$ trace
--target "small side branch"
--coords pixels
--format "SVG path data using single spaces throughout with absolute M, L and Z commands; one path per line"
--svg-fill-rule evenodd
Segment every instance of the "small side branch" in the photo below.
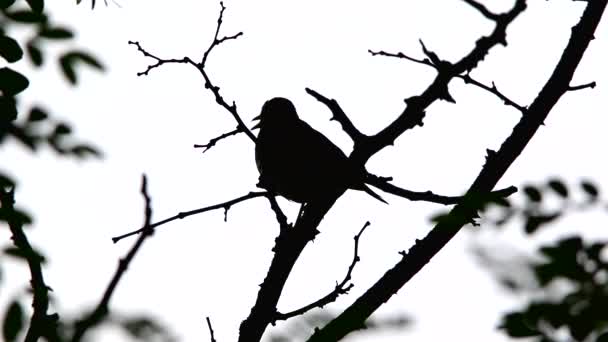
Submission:
M 218 209 L 224 209 L 226 213 L 231 207 L 233 205 L 253 198 L 271 196 L 268 192 L 251 192 L 246 195 L 221 203 L 189 211 L 179 213 L 173 216 L 155 223 L 150 224 L 139 229 L 113 238 L 111 240 L 115 243 L 127 237 L 141 233 L 147 230 L 153 230 L 158 227 L 165 224 L 178 219 L 182 219 L 190 216 Z
M 243 32 L 239 32 L 233 35 L 223 37 L 219 38 L 219 34 L 221 26 L 223 22 L 223 15 L 226 8 L 223 2 L 220 2 L 221 8 L 220 13 L 218 17 L 215 35 L 214 36 L 213 41 L 204 54 L 200 66 L 204 66 L 210 53 L 214 47 L 218 46 L 226 41 L 236 39 L 243 34 Z
M 430 191 L 418 192 L 401 188 L 393 184 L 389 183 L 388 179 L 374 175 L 368 173 L 366 181 L 369 184 L 388 193 L 413 201 L 422 201 L 436 203 L 446 205 L 453 205 L 459 203 L 463 198 L 463 196 L 445 196 L 436 194 Z M 493 191 L 488 194 L 489 198 L 505 198 L 518 191 L 514 185 L 503 189 Z
M 140 43 L 137 41 L 128 41 L 128 45 L 135 45 L 140 52 L 145 56 L 156 60 L 156 63 L 148 65 L 145 71 L 137 73 L 137 76 L 147 76 L 152 69 L 159 67 L 164 64 L 175 63 L 183 63 L 196 64 L 187 57 L 184 57 L 180 59 L 164 59 L 160 58 L 155 55 L 150 53 L 141 47 Z
M 569 86 L 567 90 L 570 91 L 574 91 L 581 90 L 587 88 L 595 88 L 596 84 L 596 82 L 594 81 L 592 82 L 580 85 L 574 86 Z
M 127 270 L 130 264 L 141 247 L 145 239 L 153 235 L 154 231 L 151 227 L 151 219 L 152 215 L 151 200 L 147 190 L 147 180 L 144 174 L 142 178 L 141 192 L 145 202 L 145 213 L 144 226 L 142 229 L 142 233 L 128 252 L 126 256 L 119 261 L 116 271 L 97 306 L 90 314 L 76 324 L 75 332 L 71 342 L 81 341 L 89 329 L 100 323 L 107 315 L 109 311 L 109 303 L 120 281 Z
M 353 259 L 344 278 L 340 283 L 336 285 L 333 291 L 322 298 L 299 309 L 286 313 L 276 312 L 274 319 L 270 322 L 273 324 L 280 320 L 285 320 L 305 313 L 315 308 L 322 308 L 326 305 L 335 301 L 340 295 L 348 293 L 354 285 L 349 283 L 352 278 L 352 273 L 356 264 L 360 261 L 359 252 L 359 245 L 360 237 L 368 226 L 370 226 L 370 222 L 368 220 L 354 238 L 354 248 Z
M 488 10 L 484 5 L 477 2 L 473 0 L 462 0 L 481 13 L 482 15 L 491 20 L 497 21 L 500 19 L 500 15 L 498 15 Z
M 231 131 L 222 134 L 209 140 L 210 141 L 206 144 L 194 144 L 194 148 L 203 148 L 205 149 L 201 152 L 204 153 L 216 145 L 219 141 L 235 135 L 243 132 L 238 126 L 237 128 Z
M 355 144 L 361 143 L 367 136 L 360 132 L 354 125 L 342 109 L 338 103 L 335 99 L 330 99 L 324 96 L 312 89 L 306 88 L 306 92 L 317 100 L 325 105 L 329 108 L 332 113 L 331 120 L 335 120 L 339 122 L 344 130 L 349 136 Z

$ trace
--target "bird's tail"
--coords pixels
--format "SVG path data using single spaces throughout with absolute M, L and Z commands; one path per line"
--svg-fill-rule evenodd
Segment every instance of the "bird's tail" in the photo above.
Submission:
M 381 196 L 376 193 L 370 188 L 366 185 L 364 184 L 361 189 L 371 196 L 380 201 L 386 204 L 388 204 Z

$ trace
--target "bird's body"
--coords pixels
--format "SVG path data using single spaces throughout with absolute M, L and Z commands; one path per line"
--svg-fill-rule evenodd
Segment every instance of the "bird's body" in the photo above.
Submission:
M 259 118 L 259 132 L 255 148 L 256 162 L 260 175 L 259 185 L 290 200 L 301 203 L 305 203 L 328 194 L 349 188 L 366 191 L 379 200 L 383 200 L 364 184 L 364 169 L 355 167 L 341 150 L 327 138 L 299 118 L 294 106 L 289 100 L 282 98 L 273 98 L 265 103 Z

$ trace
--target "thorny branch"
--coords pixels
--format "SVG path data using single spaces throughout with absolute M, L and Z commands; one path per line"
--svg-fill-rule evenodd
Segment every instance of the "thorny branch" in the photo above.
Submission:
M 160 226 L 175 220 L 184 218 L 209 211 L 220 209 L 224 209 L 225 213 L 235 204 L 259 197 L 266 197 L 271 196 L 269 193 L 264 191 L 265 192 L 252 192 L 237 198 L 221 203 L 205 207 L 179 213 L 173 216 L 154 223 L 150 224 L 139 229 L 119 236 L 113 237 L 112 240 L 115 243 L 127 237 L 141 233 L 147 230 L 153 230 Z
M 354 248 L 353 259 L 343 280 L 335 286 L 334 290 L 325 296 L 314 302 L 302 307 L 302 308 L 286 313 L 281 313 L 277 311 L 274 318 L 271 320 L 271 324 L 275 324 L 278 320 L 285 320 L 305 313 L 315 308 L 322 308 L 326 305 L 335 301 L 339 295 L 348 293 L 354 285 L 350 282 L 355 265 L 360 261 L 359 252 L 359 245 L 360 237 L 368 226 L 370 226 L 370 222 L 366 222 L 359 232 L 354 236 Z
M 152 213 L 151 204 L 151 199 L 147 191 L 147 178 L 143 174 L 142 179 L 141 192 L 145 202 L 145 216 L 143 228 L 141 229 L 142 233 L 128 252 L 124 258 L 120 259 L 116 271 L 104 293 L 100 301 L 93 311 L 87 316 L 76 324 L 75 332 L 71 342 L 81 341 L 89 329 L 98 324 L 106 317 L 109 311 L 109 303 L 114 292 L 127 269 L 142 245 L 145 239 L 153 235 L 154 231 L 151 226 Z
M 530 141 L 561 96 L 567 91 L 574 72 L 591 40 L 607 4 L 608 0 L 589 1 L 579 23 L 573 27 L 570 39 L 560 59 L 551 76 L 530 106 L 527 114 L 523 115 L 511 134 L 503 143 L 498 151 L 489 156 L 483 168 L 467 192 L 464 199 L 452 209 L 449 215 L 451 219 L 440 221 L 424 239 L 419 241 L 403 256 L 402 260 L 386 273 L 347 309 L 325 327 L 317 331 L 308 341 L 337 341 L 352 331 L 362 327 L 364 322 L 378 307 L 384 303 L 427 264 L 458 232 L 476 214 L 478 203 L 472 200 L 472 196 L 489 192 L 496 184 Z M 519 12 L 526 6 L 523 1 L 518 5 L 523 7 Z
M 491 87 L 484 84 L 472 78 L 468 72 L 467 73 L 455 75 L 455 77 L 462 79 L 465 83 L 474 85 L 497 96 L 505 104 L 515 108 L 523 114 L 527 111 L 527 108 L 518 104 L 499 91 L 493 81 Z M 375 51 L 369 50 L 369 53 L 373 56 L 379 56 L 392 57 L 404 59 L 432 67 L 439 71 L 439 67 L 428 58 L 422 59 L 417 59 L 406 55 L 402 52 L 392 53 L 384 51 Z

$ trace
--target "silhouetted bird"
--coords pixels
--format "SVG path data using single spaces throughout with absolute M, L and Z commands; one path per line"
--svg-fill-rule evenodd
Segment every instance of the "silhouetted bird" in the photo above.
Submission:
M 304 203 L 337 191 L 349 188 L 366 192 L 375 198 L 385 203 L 383 199 L 364 184 L 365 169 L 354 166 L 343 152 L 327 138 L 300 119 L 292 102 L 287 99 L 276 97 L 264 103 L 260 115 L 253 119 L 259 121 L 253 129 L 259 128 L 255 150 L 255 155 L 257 167 L 260 173 L 259 186 L 295 202 Z

